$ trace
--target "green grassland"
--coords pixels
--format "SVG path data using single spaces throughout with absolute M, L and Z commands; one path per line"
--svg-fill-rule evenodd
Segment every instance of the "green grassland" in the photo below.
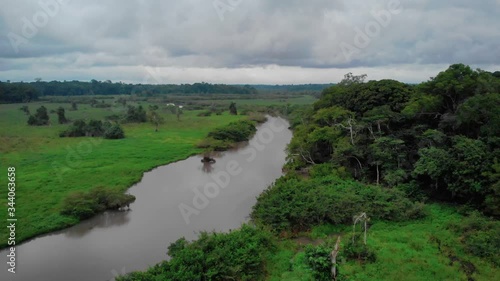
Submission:
M 497 280 L 500 275 L 500 269 L 490 262 L 467 253 L 460 242 L 462 237 L 450 229 L 449 225 L 453 223 L 460 224 L 463 218 L 454 208 L 436 204 L 432 204 L 425 207 L 428 215 L 423 219 L 397 223 L 391 222 L 374 221 L 368 231 L 367 242 L 368 246 L 373 249 L 376 256 L 376 262 L 345 261 L 341 256 L 339 270 L 342 280 L 412 280 L 416 281 L 451 280 L 467 280 L 486 281 Z M 268 274 L 266 279 L 272 281 L 284 280 L 297 281 L 305 281 L 314 280 L 305 260 L 304 248 L 309 244 L 317 244 L 335 241 L 339 234 L 342 238 L 341 249 L 350 241 L 352 234 L 352 225 L 341 226 L 321 225 L 306 233 L 301 240 L 307 243 L 298 243 L 298 239 L 284 240 L 279 243 L 278 252 L 269 257 L 267 268 Z
M 100 138 L 60 138 L 58 134 L 69 126 L 57 124 L 57 114 L 49 114 L 51 126 L 27 126 L 28 116 L 19 109 L 23 104 L 1 104 L 0 109 L 0 171 L 5 174 L 0 180 L 0 191 L 1 219 L 5 221 L 7 214 L 7 167 L 16 167 L 16 217 L 18 218 L 16 230 L 18 242 L 40 234 L 56 230 L 77 223 L 76 219 L 63 216 L 59 214 L 62 200 L 69 194 L 75 191 L 87 191 L 97 186 L 124 191 L 133 184 L 141 179 L 143 173 L 157 166 L 166 164 L 186 158 L 201 151 L 194 145 L 205 137 L 210 130 L 245 117 L 229 115 L 227 111 L 221 115 L 214 115 L 210 117 L 197 117 L 198 111 L 185 111 L 178 122 L 176 116 L 165 110 L 160 111 L 166 122 L 160 126 L 159 132 L 155 132 L 153 124 L 147 123 L 122 125 L 127 138 L 118 140 L 108 140 Z M 66 109 L 66 117 L 71 120 L 84 119 L 102 119 L 106 116 L 119 113 L 120 108 L 94 108 L 87 104 L 78 104 L 78 111 L 70 111 L 71 104 L 38 102 L 28 104 L 30 110 L 33 114 L 39 106 L 44 105 L 50 111 L 62 106 Z M 7 236 L 7 227 L 0 230 L 0 247 L 6 246 Z M 147 109 L 147 103 L 142 101 L 142 106 Z

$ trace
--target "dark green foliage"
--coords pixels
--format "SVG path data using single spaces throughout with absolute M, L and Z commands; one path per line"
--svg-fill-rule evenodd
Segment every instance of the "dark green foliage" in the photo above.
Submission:
M 31 114 L 28 120 L 28 125 L 35 126 L 49 125 L 49 116 L 47 112 L 47 109 L 43 106 L 41 106 L 41 107 L 37 109 L 37 111 L 34 116 L 32 115 Z
M 298 231 L 307 230 L 316 225 L 324 223 L 341 224 L 352 222 L 352 217 L 362 211 L 371 214 L 372 219 L 378 219 L 398 221 L 411 219 L 423 216 L 421 206 L 408 200 L 400 190 L 367 185 L 351 180 L 342 180 L 335 176 L 324 176 L 308 180 L 301 179 L 291 176 L 281 178 L 258 197 L 256 205 L 253 207 L 252 218 L 272 227 L 275 232 L 288 231 Z
M 0 103 L 17 103 L 28 102 L 32 101 L 37 100 L 40 92 L 30 83 L 6 83 L 0 81 Z
M 41 81 L 29 83 L 6 83 L 0 82 L 0 102 L 27 102 L 35 99 L 40 95 L 63 96 L 104 95 L 126 95 L 135 94 L 139 96 L 149 96 L 159 94 L 240 94 L 246 95 L 256 94 L 257 90 L 253 87 L 248 85 L 242 86 L 218 84 L 201 83 L 174 85 L 175 84 L 165 85 L 129 84 L 118 82 L 114 83 L 108 80 L 104 81 L 91 80 L 90 82 L 72 81 L 66 81 L 62 82 L 58 81 Z
M 76 102 L 72 102 L 71 105 L 71 110 L 75 111 L 78 110 L 78 107 Z
M 118 209 L 126 206 L 135 201 L 135 197 L 133 195 L 125 194 L 114 190 L 106 189 L 102 187 L 97 187 L 86 193 L 80 191 L 70 194 L 63 202 L 61 208 L 61 214 L 75 217 L 79 219 L 85 219 L 105 210 L 110 209 Z
M 218 128 L 208 134 L 208 137 L 218 140 L 236 142 L 247 141 L 256 131 L 255 125 L 251 121 L 243 120 L 244 121 L 233 122 L 223 127 Z
M 71 126 L 66 130 L 60 133 L 60 137 L 79 137 L 86 136 L 86 130 L 87 126 L 84 120 L 75 120 Z
M 493 214 L 499 214 L 498 208 L 492 207 L 500 192 L 494 164 L 500 157 L 500 142 L 498 136 L 500 132 L 500 79 L 485 71 L 475 70 L 457 63 L 426 82 L 413 86 L 390 80 L 364 82 L 365 77 L 348 74 L 342 82 L 325 90 L 312 111 L 305 110 L 293 118 L 294 137 L 288 147 L 290 156 L 288 168 L 299 170 L 309 165 L 330 163 L 337 167 L 344 167 L 354 179 L 391 187 L 400 186 L 412 196 L 472 204 Z
M 356 237 L 354 244 L 350 239 L 349 241 L 342 250 L 341 254 L 348 260 L 356 260 L 362 262 L 376 262 L 376 255 L 374 251 L 367 245 L 362 242 L 360 237 Z
M 204 139 L 197 144 L 197 147 L 205 149 L 207 151 L 224 151 L 233 147 L 234 147 L 237 142 L 247 141 L 255 134 L 256 130 L 255 126 L 253 122 L 248 120 L 240 120 L 242 121 L 232 122 L 225 126 L 217 128 L 210 132 L 205 139 Z
M 361 236 L 357 236 L 354 241 L 354 242 L 346 237 L 344 243 L 341 243 L 336 259 L 337 263 L 336 266 L 337 280 L 346 280 L 342 273 L 342 267 L 345 262 L 352 261 L 363 263 L 371 263 L 376 261 L 376 256 L 375 251 L 363 243 Z M 305 259 L 306 263 L 312 271 L 314 280 L 323 281 L 327 281 L 332 280 L 331 273 L 332 264 L 331 261 L 330 254 L 334 248 L 334 243 L 330 239 L 327 242 L 317 246 L 308 245 L 305 249 Z
M 65 116 L 65 111 L 63 107 L 59 107 L 56 112 L 58 116 L 58 120 L 59 124 L 64 124 L 68 122 L 68 121 Z
M 487 213 L 497 216 L 500 216 L 500 166 L 497 157 L 491 167 L 491 171 L 483 173 L 490 181 L 491 183 L 490 189 L 487 195 L 486 195 L 483 207 Z
M 313 273 L 314 280 L 321 281 L 327 281 L 332 280 L 331 274 L 331 270 L 332 264 L 329 256 L 332 250 L 332 248 L 327 247 L 323 245 L 315 246 L 308 245 L 305 250 L 306 264 L 312 269 Z
M 397 112 L 401 111 L 408 100 L 413 91 L 412 87 L 403 83 L 392 80 L 382 80 L 378 81 L 371 81 L 364 83 L 358 81 L 345 85 L 333 86 L 324 90 L 321 100 L 315 105 L 315 109 L 329 107 L 335 105 L 340 106 L 348 110 L 362 114 L 375 108 L 381 106 L 388 106 L 391 111 Z
M 125 119 L 126 122 L 135 122 L 140 123 L 145 122 L 147 121 L 147 117 L 146 112 L 143 108 L 143 107 L 139 105 L 138 107 L 130 106 L 128 106 L 128 108 Z
M 105 130 L 103 137 L 107 139 L 121 139 L 125 137 L 125 135 L 123 129 L 118 124 L 114 124 Z
M 116 139 L 125 138 L 124 133 L 122 129 L 119 124 L 112 124 L 107 121 L 103 123 L 102 121 L 98 120 L 90 120 L 88 124 L 82 120 L 76 120 L 68 129 L 60 133 L 60 137 L 81 137 L 85 136 L 92 137 L 103 137 L 107 139 Z
M 229 111 L 231 115 L 237 115 L 237 111 L 236 104 L 233 102 L 232 101 L 229 107 Z
M 87 137 L 88 136 L 95 137 L 102 136 L 104 133 L 105 128 L 101 120 L 92 120 L 94 119 L 90 120 L 87 126 L 85 128 Z
M 476 95 L 468 99 L 457 108 L 457 126 L 468 136 L 472 137 L 480 135 L 491 137 L 500 136 L 500 93 L 489 93 L 484 95 Z
M 202 232 L 197 241 L 187 242 L 183 237 L 170 245 L 168 253 L 172 258 L 170 261 L 161 263 L 145 272 L 138 272 L 117 278 L 117 281 L 162 280 L 191 281 L 214 280 L 264 280 L 265 274 L 264 268 L 266 257 L 274 248 L 274 240 L 268 232 L 244 224 L 240 229 L 227 233 L 212 233 Z

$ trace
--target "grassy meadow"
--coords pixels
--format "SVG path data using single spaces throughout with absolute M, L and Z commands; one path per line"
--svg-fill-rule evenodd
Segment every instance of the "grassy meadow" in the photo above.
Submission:
M 197 117 L 198 111 L 184 111 L 178 122 L 175 115 L 165 110 L 160 111 L 166 122 L 160 125 L 159 132 L 154 132 L 154 125 L 149 123 L 122 124 L 126 138 L 117 140 L 85 137 L 77 138 L 60 138 L 59 133 L 67 128 L 70 124 L 57 124 L 57 114 L 49 113 L 51 126 L 27 126 L 28 115 L 18 109 L 25 104 L 0 104 L 0 170 L 7 174 L 7 168 L 12 166 L 16 168 L 16 215 L 18 219 L 16 227 L 17 243 L 34 236 L 56 230 L 77 223 L 76 219 L 60 215 L 61 202 L 69 194 L 75 191 L 87 191 L 97 186 L 124 191 L 133 184 L 141 179 L 143 173 L 157 166 L 166 164 L 186 158 L 201 151 L 194 145 L 205 137 L 211 129 L 246 117 L 229 115 L 227 111 L 220 115 L 213 115 L 209 117 Z M 27 104 L 32 114 L 43 104 L 50 111 L 62 106 L 66 109 L 66 117 L 70 120 L 85 119 L 96 119 L 101 120 L 106 116 L 119 113 L 126 109 L 115 106 L 111 108 L 95 108 L 87 104 L 78 104 L 78 111 L 70 111 L 71 103 L 34 102 Z M 3 187 L 0 191 L 1 219 L 5 221 L 7 214 L 7 189 Z M 0 231 L 0 247 L 6 246 L 8 228 L 3 227 Z M 0 185 L 7 187 L 7 176 L 0 178 Z M 148 102 L 141 102 L 142 106 L 147 110 Z

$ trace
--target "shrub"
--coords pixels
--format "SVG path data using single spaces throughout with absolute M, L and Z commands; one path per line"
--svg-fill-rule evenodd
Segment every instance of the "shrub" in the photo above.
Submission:
M 376 256 L 375 252 L 371 249 L 370 250 L 369 246 L 362 243 L 361 243 L 358 238 L 357 240 L 354 244 L 351 240 L 342 250 L 342 254 L 345 258 L 349 259 L 356 260 L 363 262 L 375 262 L 376 260 Z
M 86 135 L 86 129 L 87 125 L 86 125 L 85 121 L 81 120 L 77 120 L 73 122 L 73 123 L 67 130 L 60 133 L 60 137 L 81 137 Z
M 142 123 L 147 121 L 147 116 L 145 111 L 142 106 L 139 105 L 137 108 L 133 106 L 128 106 L 128 108 L 125 119 L 126 122 L 135 122 Z
M 67 130 L 60 133 L 60 137 L 80 137 L 87 136 L 96 137 L 103 136 L 107 130 L 113 126 L 108 122 L 102 123 L 102 121 L 96 120 L 90 120 L 87 125 L 84 120 L 76 120 Z
M 104 133 L 104 138 L 107 139 L 121 139 L 125 137 L 123 129 L 117 124 L 113 124 L 115 125 L 111 125 L 109 128 L 108 127 Z
M 244 224 L 240 229 L 227 233 L 212 233 L 202 232 L 197 241 L 189 242 L 182 238 L 171 244 L 168 249 L 168 253 L 173 259 L 161 263 L 144 272 L 136 272 L 117 278 L 117 281 L 167 280 L 187 281 L 198 280 L 263 280 L 265 276 L 264 266 L 269 253 L 274 250 L 274 240 L 268 232 Z
M 73 216 L 83 220 L 92 216 L 96 213 L 99 208 L 97 201 L 90 197 L 84 192 L 76 192 L 71 194 L 63 201 L 63 205 L 62 209 L 61 214 L 69 216 Z
M 315 246 L 308 245 L 305 250 L 306 263 L 311 269 L 313 273 L 314 280 L 323 281 L 331 280 L 331 268 L 332 264 L 329 256 L 332 249 L 329 248 L 323 245 Z
M 325 176 L 306 180 L 293 176 L 288 176 L 279 179 L 259 196 L 251 214 L 254 219 L 272 227 L 276 232 L 287 231 L 296 231 L 309 230 L 312 226 L 324 223 L 338 224 L 351 223 L 353 216 L 363 210 L 373 219 L 400 221 L 423 216 L 422 206 L 412 202 L 404 196 L 403 192 L 396 189 L 389 189 L 377 186 L 366 185 L 352 180 L 344 180 L 334 176 Z
M 36 115 L 30 115 L 29 119 L 28 120 L 28 125 L 35 126 L 49 125 L 49 116 L 47 112 L 47 110 L 44 106 L 40 106 L 42 107 L 38 108 L 36 113 L 34 114 Z
M 244 121 L 232 122 L 225 126 L 217 128 L 213 131 L 208 134 L 208 137 L 212 137 L 213 139 L 220 140 L 226 140 L 236 142 L 246 141 L 256 132 L 256 128 L 252 122 L 247 120 L 242 120 Z
M 230 123 L 226 126 L 217 128 L 210 132 L 204 140 L 200 141 L 197 145 L 198 148 L 203 148 L 207 151 L 223 151 L 233 147 L 236 142 L 247 141 L 256 131 L 254 123 L 248 120 L 239 121 Z
M 102 136 L 104 132 L 103 125 L 102 121 L 94 120 L 90 120 L 88 124 L 85 129 L 85 135 L 94 137 L 101 136 Z
M 75 217 L 79 219 L 85 219 L 105 210 L 110 209 L 117 209 L 126 206 L 135 201 L 135 196 L 121 193 L 121 192 L 114 190 L 106 189 L 102 187 L 97 187 L 86 193 L 81 191 L 78 191 L 70 194 L 63 201 L 60 214 Z

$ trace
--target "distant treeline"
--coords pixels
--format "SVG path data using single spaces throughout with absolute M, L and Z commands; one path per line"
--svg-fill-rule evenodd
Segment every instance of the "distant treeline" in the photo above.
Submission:
M 0 82 L 0 103 L 16 103 L 27 102 L 38 99 L 39 94 L 38 90 L 34 88 L 34 87 L 27 83 L 8 83 Z
M 27 83 L 23 82 L 10 83 L 0 82 L 0 103 L 9 103 L 28 102 L 36 99 L 40 96 L 72 96 L 95 95 L 109 95 L 132 94 L 143 96 L 152 96 L 162 94 L 256 94 L 257 90 L 253 87 L 248 85 L 238 86 L 219 84 L 199 83 L 175 85 L 171 84 L 157 85 L 114 83 L 110 81 L 99 81 L 93 80 L 89 82 L 73 81 L 54 81 L 48 82 L 40 81 Z
M 284 85 L 262 85 L 258 84 L 260 85 L 252 85 L 252 87 L 260 91 L 264 91 L 285 92 L 320 92 L 329 87 L 333 86 L 335 84 L 316 84 Z

